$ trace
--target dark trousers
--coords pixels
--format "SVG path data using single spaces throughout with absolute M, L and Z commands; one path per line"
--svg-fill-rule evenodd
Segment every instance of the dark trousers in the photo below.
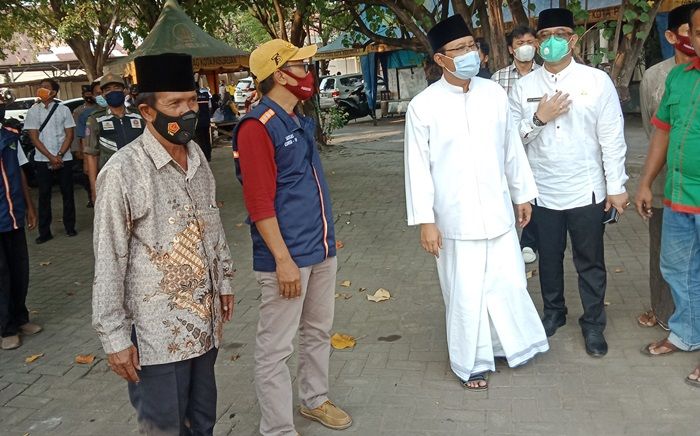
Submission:
M 20 326 L 29 322 L 29 314 L 25 303 L 27 294 L 29 277 L 29 261 L 25 230 L 21 229 L 7 232 L 0 232 L 0 332 L 2 337 L 17 335 Z
M 144 365 L 138 373 L 140 380 L 139 384 L 129 383 L 128 388 L 130 400 L 137 412 L 139 427 L 142 434 L 164 436 L 212 436 L 216 418 L 217 393 L 214 368 L 218 350 L 215 348 L 201 356 L 183 361 L 157 365 Z
M 567 230 L 572 244 L 573 261 L 577 271 L 579 292 L 584 311 L 578 322 L 584 331 L 596 330 L 602 332 L 606 324 L 604 304 L 607 277 L 604 259 L 604 226 L 603 222 L 605 202 L 601 203 L 567 210 L 553 210 L 537 206 L 533 207 L 533 214 L 537 222 L 537 235 L 539 243 L 539 258 L 540 280 L 545 316 L 564 316 L 567 312 L 564 295 L 564 273 L 563 262 L 567 241 Z
M 199 145 L 208 161 L 211 161 L 211 157 L 212 149 L 210 135 L 210 127 L 209 123 L 204 125 L 198 125 L 198 126 L 195 132 L 195 140 Z
M 74 182 L 75 182 L 84 188 L 87 194 L 88 200 L 92 199 L 91 198 L 91 188 L 89 178 L 87 174 L 86 175 L 84 171 L 80 171 L 80 172 L 76 177 L 74 173 Z M 76 167 L 83 168 L 83 159 L 73 158 L 73 166 Z
M 520 246 L 521 250 L 526 247 L 530 247 L 536 252 L 538 251 L 537 234 L 537 225 L 533 218 L 522 231 L 520 241 Z
M 674 303 L 670 288 L 663 278 L 660 268 L 661 234 L 662 234 L 663 214 L 663 208 L 653 208 L 653 214 L 649 221 L 649 234 L 650 250 L 649 257 L 650 263 L 649 268 L 651 307 L 659 324 L 668 329 L 668 322 L 675 309 Z
M 75 230 L 75 210 L 72 167 L 74 161 L 65 161 L 62 168 L 55 170 L 50 169 L 47 163 L 43 162 L 36 162 L 37 181 L 39 190 L 39 203 L 38 207 L 39 219 L 39 237 L 47 237 L 51 235 L 52 210 L 51 206 L 52 186 L 55 178 L 58 178 L 63 201 L 63 223 L 66 231 L 71 231 Z

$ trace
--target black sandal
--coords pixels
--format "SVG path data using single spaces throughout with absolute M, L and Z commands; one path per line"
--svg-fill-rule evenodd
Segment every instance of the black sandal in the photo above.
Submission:
M 488 372 L 483 372 L 481 373 L 475 374 L 471 376 L 468 381 L 460 380 L 461 386 L 470 391 L 484 391 L 488 390 Z M 483 381 L 487 384 L 474 386 L 469 386 L 469 382 L 478 382 Z

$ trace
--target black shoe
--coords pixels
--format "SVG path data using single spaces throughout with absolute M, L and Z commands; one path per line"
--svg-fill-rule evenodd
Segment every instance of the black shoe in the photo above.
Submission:
M 608 346 L 606 341 L 602 332 L 593 330 L 592 331 L 584 332 L 583 335 L 585 341 L 586 351 L 590 356 L 595 357 L 602 357 L 606 355 L 608 350 Z
M 68 230 L 66 231 L 66 235 L 69 237 L 73 237 L 77 235 L 77 231 L 73 230 Z
M 46 236 L 40 236 L 35 239 L 36 244 L 42 244 L 51 240 L 54 237 L 50 234 Z
M 566 325 L 566 314 L 545 314 L 542 319 L 542 323 L 546 333 L 547 337 L 553 336 L 559 327 Z

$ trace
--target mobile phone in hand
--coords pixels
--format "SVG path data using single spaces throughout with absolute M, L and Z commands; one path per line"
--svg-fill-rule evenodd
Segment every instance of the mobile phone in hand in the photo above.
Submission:
M 603 224 L 613 224 L 618 222 L 619 220 L 619 214 L 616 208 L 611 206 L 610 208 L 605 214 L 603 218 Z

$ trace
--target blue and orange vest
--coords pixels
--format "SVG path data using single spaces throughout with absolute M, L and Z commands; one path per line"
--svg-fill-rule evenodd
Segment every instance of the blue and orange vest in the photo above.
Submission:
M 19 164 L 17 147 L 19 147 L 19 132 L 0 125 L 0 232 L 7 232 L 20 229 L 24 227 L 25 214 L 26 206 L 23 194 L 21 174 L 22 169 Z
M 336 254 L 333 220 L 329 190 L 324 175 L 319 154 L 315 142 L 315 124 L 312 118 L 297 116 L 299 124 L 283 109 L 267 97 L 263 97 L 259 104 L 243 118 L 233 134 L 233 146 L 236 175 L 241 183 L 246 183 L 241 174 L 238 156 L 237 134 L 241 125 L 246 122 L 261 122 L 265 126 L 274 146 L 274 156 L 277 169 L 275 208 L 277 218 L 282 236 L 293 259 L 299 268 L 317 264 Z M 253 267 L 255 271 L 272 272 L 276 270 L 275 260 L 255 225 L 249 221 L 253 245 Z

